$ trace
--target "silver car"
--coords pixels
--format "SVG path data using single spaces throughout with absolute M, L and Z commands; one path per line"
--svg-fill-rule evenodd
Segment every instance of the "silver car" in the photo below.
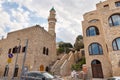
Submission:
M 22 78 L 22 80 L 64 80 L 56 77 L 55 77 L 47 72 L 33 71 L 29 71 L 31 72 L 26 72 L 25 74 Z
M 112 78 L 108 78 L 107 80 L 120 80 L 120 77 L 110 77 Z

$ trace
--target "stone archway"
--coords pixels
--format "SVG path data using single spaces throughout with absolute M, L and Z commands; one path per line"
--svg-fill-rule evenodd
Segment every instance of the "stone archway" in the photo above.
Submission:
M 103 78 L 103 74 L 101 62 L 98 60 L 94 60 L 91 62 L 92 72 L 93 78 Z
M 44 71 L 44 65 L 40 65 L 40 71 Z

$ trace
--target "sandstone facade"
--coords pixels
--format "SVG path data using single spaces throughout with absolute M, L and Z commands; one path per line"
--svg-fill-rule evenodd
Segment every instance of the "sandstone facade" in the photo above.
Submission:
M 41 66 L 43 70 L 47 70 L 45 69 L 49 67 L 55 62 L 57 56 L 56 55 L 56 44 L 55 27 L 56 20 L 55 18 L 55 10 L 51 8 L 50 13 L 51 14 L 48 19 L 49 25 L 51 30 L 48 31 L 48 32 L 42 27 L 38 25 L 34 26 L 24 29 L 8 33 L 7 38 L 0 40 L 0 49 L 1 53 L 0 58 L 0 76 L 3 76 L 6 64 L 7 66 L 8 64 L 8 54 L 11 53 L 13 54 L 12 62 L 10 63 L 9 64 L 9 70 L 8 75 L 10 76 L 14 75 L 13 74 L 15 63 L 17 53 L 13 53 L 13 48 L 18 47 L 19 45 L 21 46 L 20 51 L 18 54 L 18 59 L 17 64 L 19 68 L 18 71 L 18 75 L 19 77 L 21 72 L 23 59 L 25 53 L 22 50 L 24 49 L 22 48 L 26 46 L 26 39 L 28 39 L 27 58 L 26 56 L 25 66 L 30 70 L 39 71 Z M 55 21 L 52 21 L 51 18 L 54 19 L 55 19 Z M 54 29 L 51 28 L 53 27 Z M 53 34 L 54 32 L 54 36 Z M 11 52 L 10 50 L 11 48 Z
M 117 40 L 115 39 L 119 39 L 120 35 L 120 22 L 119 18 L 120 14 L 120 5 L 117 4 L 120 4 L 120 0 L 106 0 L 108 1 L 101 2 L 95 5 L 97 9 L 84 14 L 84 21 L 82 21 L 83 33 L 84 39 L 85 52 L 86 62 L 90 76 L 94 77 L 98 77 L 102 78 L 103 77 L 116 76 L 120 76 L 120 47 L 119 49 L 120 44 L 118 43 L 119 41 L 116 43 L 118 49 L 116 50 L 113 48 L 115 47 L 113 42 Z M 95 49 L 93 48 L 97 49 L 95 46 L 96 45 L 99 45 L 98 50 L 99 50 L 100 53 L 94 53 L 96 51 L 91 52 L 94 54 L 90 55 L 91 51 Z M 92 27 L 96 30 L 94 34 L 94 29 L 92 32 L 92 28 L 90 27 Z M 102 51 L 103 52 L 100 52 L 101 49 L 99 48 L 102 48 Z M 101 69 L 101 71 L 100 71 L 96 69 Z M 92 46 L 92 50 L 89 49 L 91 49 L 91 45 Z M 94 62 L 98 62 L 99 63 L 94 63 Z M 110 22 L 111 17 L 112 19 Z M 114 16 L 118 16 L 116 17 L 115 17 Z M 93 44 L 94 44 L 94 46 L 92 45 Z M 113 19 L 113 17 L 115 18 Z M 102 76 L 99 76 L 100 75 Z

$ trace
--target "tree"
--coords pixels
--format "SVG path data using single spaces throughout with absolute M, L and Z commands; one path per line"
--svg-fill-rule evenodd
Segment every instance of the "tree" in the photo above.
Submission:
M 74 46 L 75 50 L 79 51 L 80 49 L 84 48 L 83 40 L 83 36 L 82 35 L 78 35 L 76 38 L 76 42 L 75 40 Z
M 82 57 L 77 63 L 72 65 L 71 69 L 74 70 L 78 71 L 81 70 L 82 70 L 82 65 L 85 64 L 86 64 L 86 60 L 85 57 Z
M 60 53 L 65 53 L 63 52 L 68 53 L 69 53 L 71 47 L 72 49 L 73 47 L 71 43 L 66 43 L 64 42 L 59 44 L 59 48 L 57 50 L 58 55 Z

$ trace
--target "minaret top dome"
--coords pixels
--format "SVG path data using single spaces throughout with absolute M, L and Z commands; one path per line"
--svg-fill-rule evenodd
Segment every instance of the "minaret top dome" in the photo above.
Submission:
M 51 13 L 51 11 L 55 11 L 56 12 L 53 6 L 50 11 Z

